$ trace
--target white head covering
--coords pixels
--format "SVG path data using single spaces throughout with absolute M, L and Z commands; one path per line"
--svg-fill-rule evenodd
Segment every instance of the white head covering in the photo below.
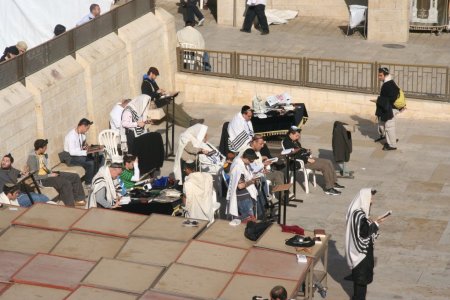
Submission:
M 180 136 L 178 143 L 174 165 L 174 171 L 175 177 L 182 185 L 182 176 L 181 161 L 182 154 L 187 144 L 191 142 L 195 148 L 201 148 L 208 149 L 207 145 L 203 141 L 206 135 L 208 128 L 208 126 L 201 124 L 195 124 L 184 131 Z
M 147 118 L 147 112 L 148 104 L 151 98 L 150 96 L 143 94 L 142 94 L 131 100 L 127 106 L 129 106 L 132 110 L 136 112 L 137 115 L 141 117 L 141 120 L 146 120 Z
M 106 197 L 108 202 L 113 206 L 116 199 L 116 191 L 113 178 L 112 180 L 109 166 L 102 166 L 94 177 L 92 181 L 92 191 L 89 197 L 87 205 L 86 203 L 86 208 L 97 207 L 97 202 L 95 198 L 96 193 L 103 188 L 106 188 Z
M 363 250 L 367 247 L 372 237 L 362 238 L 359 234 L 360 226 L 360 222 L 357 222 L 353 217 L 354 213 L 359 210 L 362 210 L 367 218 L 369 218 L 370 205 L 372 196 L 371 192 L 372 188 L 362 188 L 359 192 L 355 197 L 349 207 L 346 218 L 347 224 L 346 231 L 345 244 L 345 248 L 347 263 L 352 270 L 355 267 L 365 258 L 366 254 Z

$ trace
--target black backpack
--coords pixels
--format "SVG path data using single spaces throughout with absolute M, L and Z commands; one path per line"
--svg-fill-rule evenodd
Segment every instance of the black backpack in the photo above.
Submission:
M 244 234 L 246 238 L 252 241 L 257 241 L 258 239 L 265 231 L 271 224 L 271 222 L 262 222 L 258 223 L 251 221 L 249 221 L 246 226 Z

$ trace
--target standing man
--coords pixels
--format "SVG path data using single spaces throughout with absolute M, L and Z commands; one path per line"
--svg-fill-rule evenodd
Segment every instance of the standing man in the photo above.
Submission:
M 121 124 L 122 120 L 122 114 L 125 108 L 131 100 L 132 99 L 123 99 L 122 101 L 116 104 L 113 108 L 110 113 L 110 128 L 115 131 L 119 133 L 120 133 Z
M 11 165 L 14 163 L 14 159 L 11 154 L 7 154 L 3 156 L 1 161 L 0 178 L 0 192 L 6 184 L 16 185 L 19 179 L 24 176 L 26 176 L 30 173 L 24 168 L 23 172 L 16 169 Z M 17 199 L 19 205 L 25 207 L 33 205 L 29 198 L 28 194 L 21 191 L 18 196 Z M 30 192 L 31 200 L 32 198 L 33 203 L 40 202 L 48 202 L 49 198 L 45 195 L 32 192 Z
M 378 78 L 382 83 L 381 91 L 376 103 L 376 110 L 375 114 L 378 119 L 378 129 L 380 137 L 374 141 L 377 142 L 386 139 L 386 142 L 383 147 L 383 150 L 388 151 L 397 149 L 396 127 L 395 116 L 399 111 L 394 107 L 394 103 L 398 97 L 400 91 L 398 86 L 393 80 L 388 68 L 384 67 L 378 69 Z
M 101 12 L 100 6 L 99 5 L 94 3 L 90 5 L 90 13 L 82 18 L 81 20 L 77 22 L 76 26 L 78 26 L 82 25 L 99 16 L 100 16 Z
M 201 12 L 197 6 L 197 4 L 198 0 L 186 0 L 187 17 L 187 21 L 193 22 L 195 25 L 195 17 L 197 17 L 199 21 L 198 22 L 198 26 L 202 26 L 205 20 L 204 16 Z
M 43 186 L 47 186 L 54 187 L 59 194 L 59 196 L 66 206 L 72 206 L 76 205 L 85 206 L 85 196 L 79 175 L 75 173 L 65 172 L 53 172 L 50 167 L 48 161 L 48 156 L 46 153 L 48 142 L 49 140 L 39 139 L 34 142 L 34 150 L 28 155 L 27 166 L 31 172 L 36 172 L 35 176 L 36 180 L 40 180 Z
M 253 110 L 247 105 L 243 105 L 240 112 L 236 114 L 230 122 L 227 129 L 229 137 L 228 142 L 229 147 L 230 151 L 235 152 L 239 152 L 250 143 L 254 135 L 253 127 L 251 121 L 253 114 Z
M 90 185 L 92 183 L 92 179 L 96 171 L 94 168 L 94 160 L 88 157 L 87 151 L 88 147 L 86 143 L 86 134 L 93 122 L 92 122 L 85 118 L 82 118 L 79 122 L 76 128 L 72 129 L 65 137 L 64 144 L 64 150 L 70 154 L 70 164 L 74 165 L 81 166 L 85 169 L 85 181 L 86 185 Z
M 265 8 L 267 0 L 248 0 L 247 3 L 248 7 L 247 8 L 243 25 L 242 29 L 239 31 L 250 33 L 251 31 L 251 27 L 253 23 L 255 17 L 257 17 L 262 31 L 260 35 L 265 35 L 269 34 L 269 27 L 265 13 Z
M 181 105 L 175 103 L 175 110 L 173 113 L 171 110 L 173 105 L 169 105 L 169 110 L 168 112 L 164 102 L 158 100 L 167 93 L 164 89 L 160 89 L 155 80 L 159 74 L 159 70 L 155 67 L 150 67 L 146 75 L 144 75 L 142 84 L 141 85 L 141 93 L 150 96 L 152 101 L 156 103 L 157 107 L 162 107 L 166 115 L 170 116 L 171 118 L 175 117 L 175 124 L 182 127 L 187 128 L 198 123 L 203 123 L 205 119 L 195 119 L 188 115 L 184 110 Z

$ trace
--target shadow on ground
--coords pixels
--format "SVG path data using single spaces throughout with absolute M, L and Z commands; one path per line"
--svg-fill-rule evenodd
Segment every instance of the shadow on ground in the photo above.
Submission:
M 328 273 L 336 282 L 340 284 L 342 288 L 347 294 L 351 298 L 353 286 L 352 288 L 352 282 L 344 279 L 344 277 L 350 274 L 350 271 L 346 262 L 346 260 L 338 251 L 336 247 L 336 243 L 334 240 L 330 240 L 329 243 L 328 253 L 329 257 L 329 262 Z M 333 295 L 328 295 L 330 299 L 333 299 Z
M 372 139 L 375 139 L 379 137 L 379 133 L 377 131 L 377 126 L 372 120 L 368 119 L 360 118 L 362 117 L 355 115 L 353 115 L 349 117 L 351 118 L 351 119 L 357 122 L 357 127 L 361 134 L 361 135 L 366 136 Z

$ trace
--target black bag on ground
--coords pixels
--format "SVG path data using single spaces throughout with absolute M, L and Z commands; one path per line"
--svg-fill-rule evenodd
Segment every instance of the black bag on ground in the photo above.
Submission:
M 253 241 L 257 241 L 258 239 L 265 231 L 271 224 L 271 222 L 262 222 L 258 223 L 251 221 L 249 221 L 246 226 L 244 234 L 246 238 Z
M 307 237 L 300 235 L 296 235 L 290 238 L 291 239 L 286 240 L 285 244 L 289 246 L 297 247 L 301 247 L 305 248 L 307 247 L 311 247 L 315 245 L 315 241 L 309 237 Z

